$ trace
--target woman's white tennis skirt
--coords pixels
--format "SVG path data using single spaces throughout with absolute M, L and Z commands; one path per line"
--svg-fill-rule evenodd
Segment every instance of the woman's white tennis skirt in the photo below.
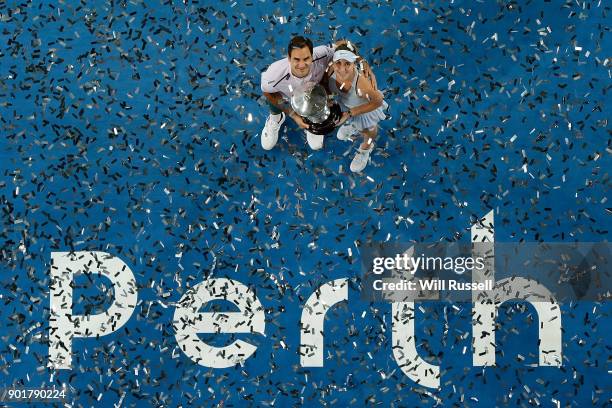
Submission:
M 370 112 L 355 116 L 348 120 L 347 121 L 348 124 L 360 131 L 374 127 L 382 120 L 386 119 L 385 111 L 389 105 L 383 100 L 383 105 L 376 109 Z M 341 106 L 343 111 L 347 111 L 350 109 L 342 104 Z

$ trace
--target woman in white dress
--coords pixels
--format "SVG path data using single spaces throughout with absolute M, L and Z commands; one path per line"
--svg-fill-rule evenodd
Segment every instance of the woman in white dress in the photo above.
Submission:
M 378 133 L 378 122 L 385 119 L 384 111 L 387 107 L 382 94 L 377 88 L 375 78 L 373 74 L 366 77 L 357 67 L 361 60 L 353 44 L 349 42 L 336 47 L 332 63 L 327 72 L 327 79 L 328 91 L 336 95 L 343 112 L 342 116 L 338 123 L 339 127 L 337 134 L 339 140 L 350 140 L 353 135 L 361 134 L 363 140 L 356 153 L 349 168 L 354 172 L 360 172 L 366 167 Z

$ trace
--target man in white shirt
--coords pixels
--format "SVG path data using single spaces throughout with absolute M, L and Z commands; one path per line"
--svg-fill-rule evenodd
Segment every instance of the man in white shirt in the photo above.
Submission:
M 289 43 L 287 53 L 287 58 L 274 62 L 261 76 L 261 88 L 268 102 L 270 113 L 261 134 L 261 146 L 266 150 L 272 149 L 277 143 L 279 130 L 287 115 L 291 117 L 301 129 L 305 129 L 308 144 L 312 150 L 322 149 L 324 135 L 316 135 L 307 130 L 308 126 L 298 114 L 291 109 L 290 100 L 292 93 L 302 85 L 308 82 L 321 82 L 324 73 L 333 57 L 334 51 L 333 47 L 323 46 L 314 47 L 309 39 L 296 35 Z

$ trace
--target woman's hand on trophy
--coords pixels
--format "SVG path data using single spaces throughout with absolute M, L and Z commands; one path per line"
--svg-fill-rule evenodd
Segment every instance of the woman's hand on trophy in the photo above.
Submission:
M 348 111 L 344 111 L 346 112 L 343 112 L 340 118 L 338 119 L 336 123 L 336 127 L 338 127 L 345 123 L 351 116 L 349 112 Z

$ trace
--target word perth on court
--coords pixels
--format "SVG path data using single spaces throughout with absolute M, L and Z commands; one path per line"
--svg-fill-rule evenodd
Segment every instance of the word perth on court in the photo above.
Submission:
M 56 369 L 72 369 L 72 342 L 79 338 L 96 338 L 115 332 L 129 320 L 137 304 L 138 292 L 134 274 L 121 259 L 105 252 L 78 251 L 74 252 L 51 252 L 51 263 L 49 357 L 49 367 Z M 199 337 L 199 333 L 254 333 L 265 334 L 265 316 L 263 307 L 253 290 L 239 281 L 227 278 L 212 278 L 203 281 L 188 290 L 176 305 L 173 321 L 176 341 L 181 351 L 198 365 L 214 368 L 227 368 L 244 363 L 258 348 L 243 340 L 235 340 L 226 346 L 218 347 L 208 344 Z M 299 357 L 302 367 L 324 367 L 324 323 L 326 311 L 340 302 L 348 301 L 348 278 L 342 278 L 325 283 L 315 290 L 305 303 L 301 313 Z M 423 386 L 434 388 L 440 387 L 440 366 L 425 361 L 416 351 L 414 302 L 392 302 L 392 351 L 397 364 L 408 377 Z M 496 286 L 504 283 L 505 290 L 492 289 L 497 302 L 476 302 L 478 292 L 473 291 L 473 321 L 479 323 L 472 325 L 474 366 L 490 366 L 495 364 L 495 320 L 500 302 L 513 299 L 510 295 L 531 285 L 541 292 L 546 291 L 540 284 L 529 279 L 517 277 L 508 282 L 498 281 Z M 560 366 L 562 362 L 561 344 L 561 315 L 559 306 L 551 295 L 548 302 L 527 298 L 521 299 L 532 303 L 539 318 L 539 340 L 532 343 L 539 347 L 539 365 Z M 98 314 L 73 315 L 73 280 L 76 273 L 98 274 L 111 281 L 114 291 L 114 298 L 106 311 Z M 486 236 L 493 241 L 493 216 L 491 212 L 472 228 L 472 240 Z M 238 308 L 240 312 L 200 312 L 206 304 L 218 300 L 230 302 Z

